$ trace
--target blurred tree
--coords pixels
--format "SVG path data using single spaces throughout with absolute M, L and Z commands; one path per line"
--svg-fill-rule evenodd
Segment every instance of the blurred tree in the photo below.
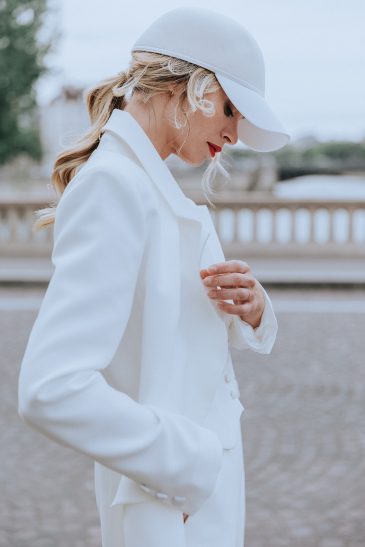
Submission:
M 47 0 L 0 0 L 0 165 L 22 153 L 26 153 L 36 159 L 41 159 L 41 148 L 38 130 L 36 96 L 34 85 L 40 76 L 48 70 L 44 63 L 44 58 L 51 46 L 50 40 L 46 43 L 40 41 L 39 36 L 47 10 Z

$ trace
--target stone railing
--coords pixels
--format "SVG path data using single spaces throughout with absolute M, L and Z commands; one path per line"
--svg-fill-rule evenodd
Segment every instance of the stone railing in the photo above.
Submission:
M 216 208 L 209 208 L 227 258 L 245 256 L 282 256 L 365 257 L 365 201 L 343 200 L 305 200 L 279 199 L 260 192 L 253 193 L 237 192 L 226 192 L 213 200 Z M 34 210 L 48 206 L 48 201 L 34 198 L 22 199 L 6 199 L 2 198 L 0 202 L 0 256 L 45 256 L 50 254 L 53 242 L 53 227 L 37 231 L 31 230 L 35 220 Z M 202 202 L 191 194 L 191 198 L 198 203 Z
M 258 192 L 240 193 L 227 192 L 214 199 L 215 209 L 209 208 L 227 258 L 246 256 L 282 256 L 365 257 L 365 201 L 329 199 L 325 200 L 307 199 L 288 199 L 278 198 Z M 191 196 L 198 204 L 204 202 Z
M 37 217 L 35 216 L 34 211 L 48 206 L 49 202 L 45 199 L 34 197 L 28 197 L 21 196 L 17 197 L 1 197 L 0 202 L 0 255 L 9 257 L 14 256 L 34 257 L 35 256 L 45 256 L 50 254 L 53 246 L 53 227 L 51 227 L 37 231 L 33 230 L 33 225 Z

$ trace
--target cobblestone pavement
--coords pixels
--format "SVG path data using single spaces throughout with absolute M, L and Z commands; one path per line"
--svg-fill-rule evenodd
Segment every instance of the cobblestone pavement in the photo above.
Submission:
M 245 547 L 365 547 L 365 454 L 364 385 L 365 313 L 351 313 L 351 302 L 365 301 L 365 292 L 290 292 L 271 290 L 269 294 L 276 306 L 280 332 L 271 355 L 260 355 L 248 350 L 232 353 L 245 409 L 242 419 L 246 481 L 246 524 Z M 0 398 L 1 455 L 0 478 L 0 547 L 100 547 L 100 533 L 93 488 L 92 462 L 83 456 L 50 441 L 24 424 L 17 415 L 16 388 L 21 359 L 36 312 L 30 304 L 43 294 L 36 291 L 23 292 L 20 296 L 24 309 L 1 298 L 13 294 L 3 289 L 0 293 L 1 369 Z M 314 314 L 299 305 L 311 300 L 318 304 Z M 322 314 L 318 308 L 319 301 L 338 302 L 339 308 L 325 306 Z M 294 312 L 279 303 L 290 300 Z

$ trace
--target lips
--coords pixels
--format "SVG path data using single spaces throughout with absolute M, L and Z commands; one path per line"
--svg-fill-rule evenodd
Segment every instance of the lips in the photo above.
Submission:
M 221 151 L 221 148 L 219 146 L 215 145 L 212 143 L 208 142 L 208 146 L 210 151 L 211 157 L 214 157 L 216 153 Z
M 208 141 L 208 145 L 210 145 L 215 151 L 216 152 L 221 152 L 222 148 L 217 145 L 215 145 L 215 144 Z

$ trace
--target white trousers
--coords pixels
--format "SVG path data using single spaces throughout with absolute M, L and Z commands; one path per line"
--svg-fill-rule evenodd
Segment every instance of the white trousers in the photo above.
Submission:
M 222 467 L 213 492 L 201 508 L 184 523 L 182 512 L 173 507 L 162 504 L 157 500 L 135 504 L 124 505 L 123 518 L 123 530 L 124 540 L 121 544 L 126 547 L 159 547 L 163 544 L 173 547 L 244 547 L 245 513 L 245 479 L 241 426 L 239 420 L 236 426 L 240 428 L 237 444 L 232 448 L 224 450 Z M 148 510 L 143 511 L 142 505 L 148 506 Z

